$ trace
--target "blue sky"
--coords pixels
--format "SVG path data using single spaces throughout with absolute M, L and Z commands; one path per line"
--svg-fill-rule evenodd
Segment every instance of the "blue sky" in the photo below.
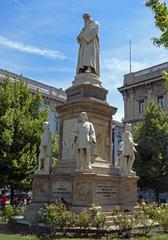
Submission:
M 136 71 L 148 67 L 168 61 L 168 53 L 166 49 L 154 47 L 150 38 L 159 34 L 154 24 L 153 15 L 150 9 L 145 6 L 143 0 L 0 0 L 0 68 L 5 69 L 48 84 L 56 87 L 65 89 L 71 86 L 75 75 L 78 49 L 76 41 L 76 37 L 83 25 L 82 14 L 89 11 L 94 19 L 100 22 L 100 39 L 101 53 L 100 57 L 101 69 L 101 79 L 103 87 L 109 90 L 108 97 L 108 102 L 113 106 L 119 109 L 113 118 L 120 121 L 123 116 L 123 103 L 121 95 L 116 88 L 122 86 L 123 80 L 123 75 L 129 73 L 129 41 L 131 38 L 132 44 L 132 71 Z

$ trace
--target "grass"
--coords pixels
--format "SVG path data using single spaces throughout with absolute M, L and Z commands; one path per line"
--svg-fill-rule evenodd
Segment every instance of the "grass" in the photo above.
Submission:
M 0 240 L 39 240 L 41 239 L 35 236 L 25 235 L 27 236 L 22 236 L 19 234 L 0 234 Z M 89 237 L 88 239 L 80 238 L 56 238 L 55 240 L 57 239 L 62 240 L 89 240 Z M 43 237 L 42 240 L 45 240 Z M 90 240 L 94 240 L 92 239 L 90 238 Z M 48 238 L 46 239 L 48 240 Z M 54 240 L 53 238 L 52 240 Z
M 161 235 L 150 237 L 145 237 L 135 238 L 131 238 L 131 240 L 168 240 L 168 235 L 167 234 L 163 234 Z M 111 238 L 111 240 L 125 240 L 122 238 L 123 239 L 115 238 Z
M 0 234 L 0 240 L 40 240 L 36 237 L 34 236 L 28 236 L 30 235 L 24 236 L 19 235 L 21 234 Z
M 39 240 L 41 239 L 35 236 L 26 235 L 28 236 L 22 236 L 19 234 L 0 234 L 0 240 Z M 131 238 L 131 240 L 168 240 L 168 234 L 164 234 L 160 235 L 152 237 L 148 238 L 150 237 Z M 55 238 L 55 240 L 59 239 L 60 240 L 86 240 L 86 239 L 82 238 Z M 124 240 L 122 237 L 122 239 L 109 237 L 108 239 L 113 240 Z M 90 240 L 93 240 L 91 237 Z M 88 237 L 87 240 L 90 239 Z M 44 237 L 43 240 L 45 240 Z

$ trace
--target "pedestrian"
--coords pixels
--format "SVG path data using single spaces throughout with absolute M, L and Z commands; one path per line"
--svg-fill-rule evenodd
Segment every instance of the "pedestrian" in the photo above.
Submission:
M 8 200 L 6 195 L 4 190 L 3 192 L 2 190 L 1 204 L 1 210 L 4 211 Z

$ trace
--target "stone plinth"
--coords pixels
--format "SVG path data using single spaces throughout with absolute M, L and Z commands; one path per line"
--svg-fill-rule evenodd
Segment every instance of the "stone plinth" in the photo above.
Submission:
M 107 90 L 101 87 L 99 87 L 89 84 L 84 84 L 82 85 L 78 85 L 74 87 L 71 87 L 66 90 L 67 96 L 67 100 L 68 102 L 78 98 L 88 98 L 90 97 L 104 101 L 106 101 L 106 96 L 108 92 Z
M 69 206 L 69 208 L 76 211 L 89 207 L 94 203 L 102 207 L 102 209 L 112 208 L 118 206 L 124 209 L 132 209 L 136 205 L 137 199 L 137 183 L 138 177 L 132 177 L 112 176 L 109 174 L 82 173 L 81 173 L 77 173 L 75 172 L 71 174 L 66 174 L 50 175 L 47 180 L 45 175 L 40 177 L 34 174 L 33 206 L 33 207 L 28 207 L 30 211 L 31 208 L 35 210 L 38 206 L 40 207 L 42 202 L 54 202 L 59 199 L 63 199 L 65 203 Z
M 87 72 L 76 75 L 74 80 L 73 83 L 73 87 L 81 85 L 88 84 L 99 87 L 101 87 L 101 82 L 99 76 L 93 73 L 85 73 Z

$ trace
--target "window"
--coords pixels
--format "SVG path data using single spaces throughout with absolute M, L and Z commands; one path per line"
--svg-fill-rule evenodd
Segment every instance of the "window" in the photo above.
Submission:
M 139 113 L 143 113 L 144 111 L 144 100 L 140 100 L 142 101 L 139 101 Z
M 162 96 L 158 96 L 157 98 L 159 106 L 163 108 L 164 101 L 164 97 Z

